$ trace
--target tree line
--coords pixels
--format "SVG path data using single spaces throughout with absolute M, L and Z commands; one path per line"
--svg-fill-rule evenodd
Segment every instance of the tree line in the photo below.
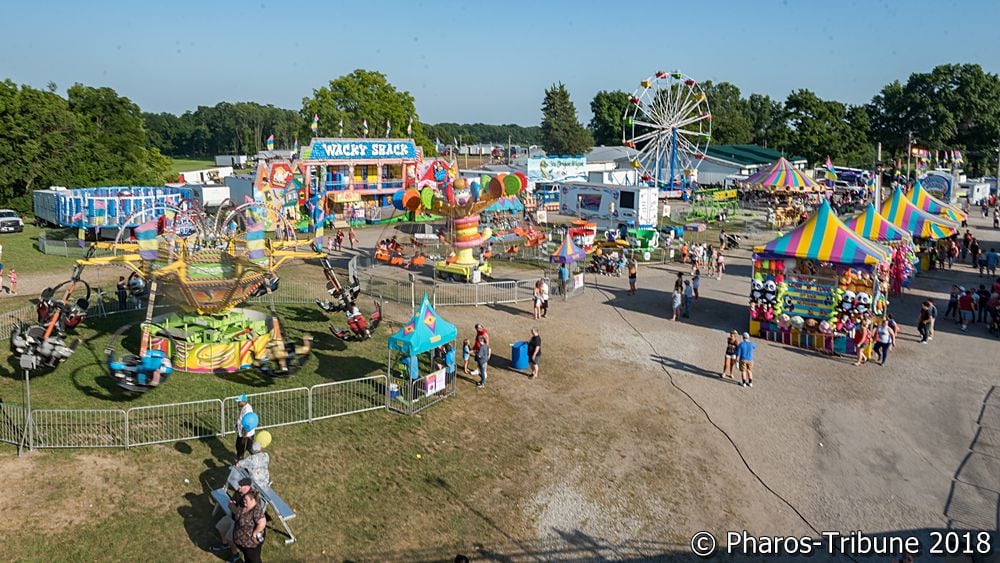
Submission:
M 320 136 L 412 137 L 429 154 L 435 154 L 435 138 L 445 145 L 460 137 L 463 143 L 538 145 L 551 154 L 582 154 L 595 145 L 621 145 L 623 118 L 631 94 L 621 91 L 600 91 L 590 102 L 593 117 L 586 128 L 580 121 L 566 86 L 557 83 L 544 92 L 541 126 L 440 123 L 421 123 L 412 95 L 393 86 L 383 73 L 358 69 L 312 91 L 298 111 L 245 101 L 202 106 L 181 115 L 143 112 L 134 102 L 110 89 L 74 84 L 63 98 L 51 82 L 44 90 L 0 81 L 0 158 L 8 167 L 0 182 L 0 200 L 15 208 L 29 209 L 31 190 L 57 185 L 161 184 L 172 157 L 204 157 L 225 153 L 252 154 L 264 148 L 267 137 L 274 133 L 277 148 L 290 148 L 295 141 Z M 853 105 L 823 99 L 807 89 L 794 90 L 782 101 L 754 93 L 745 97 L 737 86 L 727 82 L 702 83 L 713 118 L 712 144 L 758 144 L 805 157 L 815 165 L 830 156 L 837 165 L 872 166 L 876 141 L 884 143 L 884 160 L 905 159 L 908 142 L 931 150 L 954 149 L 962 150 L 970 176 L 994 171 L 1000 130 L 1000 78 L 974 64 L 951 64 L 887 84 L 866 104 Z
M 938 66 L 926 73 L 912 73 L 905 82 L 894 81 L 886 85 L 866 104 L 852 105 L 833 100 L 824 100 L 808 89 L 792 91 L 783 102 L 754 92 L 746 98 L 737 86 L 726 82 L 700 84 L 706 95 L 712 116 L 712 144 L 757 144 L 805 157 L 813 164 L 822 163 L 829 155 L 837 165 L 871 167 L 875 160 L 875 143 L 883 142 L 883 161 L 905 160 L 909 144 L 932 150 L 962 150 L 969 175 L 995 174 L 1000 127 L 1000 78 L 976 64 L 950 64 Z M 622 145 L 623 117 L 632 95 L 622 91 L 601 91 L 596 94 L 590 104 L 593 116 L 587 128 L 598 145 Z M 550 95 L 558 94 L 564 87 L 559 83 L 547 91 L 543 111 L 546 120 L 559 122 L 564 130 L 577 121 L 574 109 L 566 94 L 559 106 L 562 117 L 550 109 Z M 551 134 L 542 143 L 559 151 L 584 152 L 590 147 L 585 136 L 573 131 L 577 144 L 566 148 L 566 134 L 550 126 Z M 572 123 L 566 126 L 568 114 L 572 114 Z

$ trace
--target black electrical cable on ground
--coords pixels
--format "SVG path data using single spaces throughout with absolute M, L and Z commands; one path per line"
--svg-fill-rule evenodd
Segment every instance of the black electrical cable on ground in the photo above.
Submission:
M 817 535 L 821 535 L 820 531 L 801 513 L 797 507 L 767 484 L 762 478 L 751 466 L 740 448 L 728 432 L 715 422 L 707 411 L 694 397 L 675 382 L 673 375 L 662 362 L 659 362 L 660 367 L 668 376 L 670 384 L 690 400 L 704 415 L 707 421 L 725 437 L 732 446 L 748 471 L 765 489 L 789 508 Z M 632 322 L 627 319 L 619 307 L 613 304 L 612 308 L 626 324 L 634 330 L 656 355 L 661 355 L 655 347 Z M 614 297 L 602 289 L 597 290 L 609 298 Z M 841 554 L 846 556 L 857 563 L 856 559 L 847 554 Z

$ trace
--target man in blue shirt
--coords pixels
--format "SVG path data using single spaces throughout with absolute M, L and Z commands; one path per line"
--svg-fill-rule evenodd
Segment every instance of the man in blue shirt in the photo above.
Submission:
M 1000 254 L 998 254 L 994 248 L 990 248 L 990 249 L 986 256 L 986 264 L 988 273 L 992 276 L 996 275 L 996 271 L 998 264 L 1000 261 Z
M 561 264 L 558 271 L 559 289 L 559 293 L 565 296 L 569 279 L 569 271 L 566 264 Z
M 750 341 L 750 334 L 747 332 L 743 332 L 743 341 L 737 346 L 737 355 L 739 363 L 739 367 L 741 374 L 741 386 L 752 387 L 752 382 L 753 352 L 757 346 Z

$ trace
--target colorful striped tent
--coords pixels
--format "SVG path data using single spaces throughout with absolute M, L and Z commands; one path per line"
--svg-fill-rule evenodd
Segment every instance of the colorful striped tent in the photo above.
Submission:
M 959 225 L 943 217 L 930 214 L 921 209 L 909 201 L 898 186 L 890 198 L 886 200 L 881 209 L 881 215 L 897 226 L 911 233 L 916 238 L 938 239 L 945 238 L 958 232 Z
M 882 245 L 869 241 L 851 229 L 836 216 L 828 202 L 824 201 L 811 217 L 791 232 L 762 246 L 755 247 L 754 252 L 762 256 L 791 257 L 850 265 L 868 264 L 873 265 L 889 261 L 891 257 L 891 251 Z
M 932 195 L 923 187 L 921 182 L 918 180 L 908 195 L 909 201 L 921 209 L 932 215 L 941 215 L 954 222 L 960 222 L 968 218 L 964 213 L 953 206 L 943 202 Z
M 566 264 L 582 260 L 586 257 L 586 253 L 575 244 L 570 236 L 566 236 L 561 244 L 554 254 L 549 258 L 552 263 Z
M 911 241 L 912 237 L 910 233 L 894 224 L 877 212 L 873 204 L 869 203 L 865 211 L 845 221 L 846 225 L 854 231 L 869 240 L 879 242 Z
M 747 184 L 777 192 L 800 193 L 816 193 L 823 192 L 826 188 L 801 171 L 794 168 L 783 156 L 777 161 L 746 179 Z

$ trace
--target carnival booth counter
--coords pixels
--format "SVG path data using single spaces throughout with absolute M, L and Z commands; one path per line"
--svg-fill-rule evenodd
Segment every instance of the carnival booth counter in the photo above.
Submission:
M 825 200 L 810 218 L 790 233 L 754 249 L 754 267 L 750 297 L 750 333 L 761 338 L 794 346 L 838 354 L 855 354 L 854 330 L 864 322 L 878 322 L 886 312 L 891 251 L 885 247 L 867 240 L 843 224 Z
M 882 244 L 891 250 L 892 256 L 889 271 L 889 295 L 900 295 L 903 288 L 909 286 L 910 279 L 915 273 L 915 266 L 918 261 L 914 248 L 911 234 L 894 224 L 877 212 L 873 204 L 869 204 L 865 211 L 845 221 L 847 226 L 868 240 Z
M 437 314 L 425 294 L 416 314 L 398 331 L 388 339 L 388 361 L 390 408 L 410 415 L 455 392 L 456 368 L 454 350 L 457 328 Z M 398 362 L 394 363 L 393 358 L 396 353 L 402 354 Z
M 891 197 L 886 200 L 881 209 L 881 214 L 893 224 L 913 234 L 915 248 L 925 247 L 924 251 L 919 251 L 919 269 L 928 270 L 930 266 L 929 254 L 926 250 L 928 245 L 933 246 L 936 241 L 946 238 L 958 233 L 959 225 L 940 215 L 933 215 L 921 209 L 915 205 L 905 196 L 900 188 L 896 188 Z

